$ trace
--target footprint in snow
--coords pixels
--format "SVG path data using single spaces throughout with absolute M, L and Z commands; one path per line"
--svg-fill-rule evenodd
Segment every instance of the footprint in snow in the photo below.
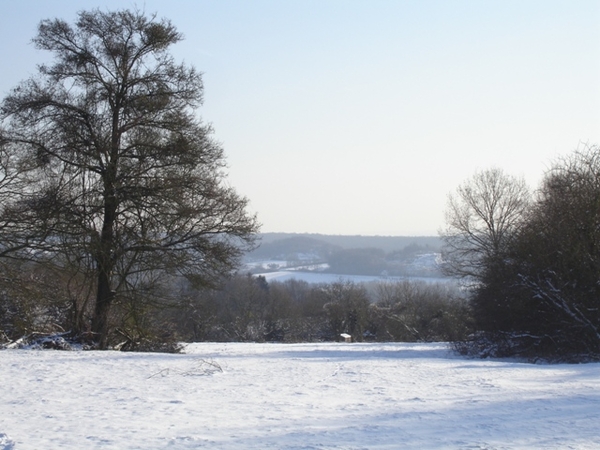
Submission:
M 14 442 L 9 437 L 9 436 L 3 433 L 0 433 L 0 450 L 15 450 L 16 448 Z

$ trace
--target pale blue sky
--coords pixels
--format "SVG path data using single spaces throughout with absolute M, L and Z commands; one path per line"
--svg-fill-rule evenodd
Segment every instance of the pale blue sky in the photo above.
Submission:
M 600 0 L 483 1 L 283 0 L 274 1 L 232 0 L 147 0 L 143 2 L 63 0 L 0 1 L 1 96 L 35 71 L 35 65 L 47 57 L 29 44 L 41 19 L 59 17 L 72 22 L 78 10 L 97 7 L 109 9 L 137 6 L 171 20 L 187 38 L 174 48 L 174 54 L 204 72 L 205 103 L 199 114 L 214 126 L 216 139 L 222 142 L 229 161 L 229 183 L 250 200 L 251 211 L 257 213 L 265 231 L 379 235 L 434 235 L 442 226 L 447 194 L 476 171 L 494 166 L 524 177 L 534 188 L 553 160 L 574 150 L 583 143 L 600 144 Z

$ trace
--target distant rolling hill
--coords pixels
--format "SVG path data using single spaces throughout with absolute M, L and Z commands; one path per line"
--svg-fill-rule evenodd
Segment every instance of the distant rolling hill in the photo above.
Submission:
M 396 237 L 388 236 L 347 236 L 312 234 L 266 233 L 261 235 L 261 243 L 259 247 L 246 255 L 246 262 L 254 273 L 274 272 L 282 268 L 327 273 L 364 276 L 421 276 L 440 277 L 441 273 L 437 264 L 442 243 L 439 237 L 425 236 Z
M 261 233 L 260 238 L 260 246 L 247 256 L 252 257 L 274 257 L 292 253 L 310 253 L 316 250 L 323 252 L 329 252 L 344 249 L 374 248 L 382 250 L 386 253 L 400 252 L 412 248 L 418 248 L 432 252 L 441 252 L 442 240 L 436 236 L 386 236 L 336 235 L 292 233 Z

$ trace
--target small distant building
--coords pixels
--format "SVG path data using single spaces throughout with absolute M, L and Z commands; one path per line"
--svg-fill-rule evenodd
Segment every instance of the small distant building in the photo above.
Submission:
M 345 333 L 341 333 L 340 336 L 343 340 L 344 342 L 351 343 L 352 341 L 352 336 L 350 335 Z

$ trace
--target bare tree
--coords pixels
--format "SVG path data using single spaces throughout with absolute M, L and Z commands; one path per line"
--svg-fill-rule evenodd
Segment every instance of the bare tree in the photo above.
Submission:
M 151 271 L 178 273 L 197 283 L 209 284 L 233 269 L 244 248 L 251 246 L 258 226 L 255 218 L 246 213 L 247 202 L 225 183 L 223 150 L 211 137 L 212 129 L 199 121 L 195 113 L 202 101 L 203 87 L 200 74 L 192 67 L 176 63 L 168 50 L 183 37 L 170 22 L 135 11 L 106 12 L 94 10 L 80 13 L 74 26 L 60 19 L 42 21 L 33 42 L 38 48 L 54 53 L 54 64 L 40 66 L 38 76 L 22 83 L 2 102 L 1 117 L 4 124 L 7 155 L 35 167 L 35 176 L 29 176 L 20 196 L 10 198 L 5 209 L 20 226 L 12 236 L 36 234 L 35 246 L 51 256 L 66 255 L 94 275 L 96 294 L 91 321 L 91 329 L 100 348 L 108 346 L 109 321 L 112 304 L 135 274 Z
M 14 256 L 14 254 L 25 248 L 32 237 L 31 233 L 25 232 L 20 225 L 21 219 L 20 214 L 16 214 L 15 200 L 19 199 L 23 204 L 28 196 L 27 186 L 31 179 L 29 175 L 34 167 L 31 161 L 24 160 L 7 139 L 4 132 L 0 131 L 0 257 Z
M 445 271 L 450 275 L 475 279 L 479 277 L 486 261 L 492 260 L 502 255 L 505 251 L 519 226 L 524 220 L 526 211 L 530 204 L 530 192 L 523 179 L 507 175 L 499 169 L 494 168 L 476 173 L 472 178 L 458 187 L 455 194 L 449 194 L 446 212 L 446 228 L 440 233 L 445 245 L 444 249 Z

